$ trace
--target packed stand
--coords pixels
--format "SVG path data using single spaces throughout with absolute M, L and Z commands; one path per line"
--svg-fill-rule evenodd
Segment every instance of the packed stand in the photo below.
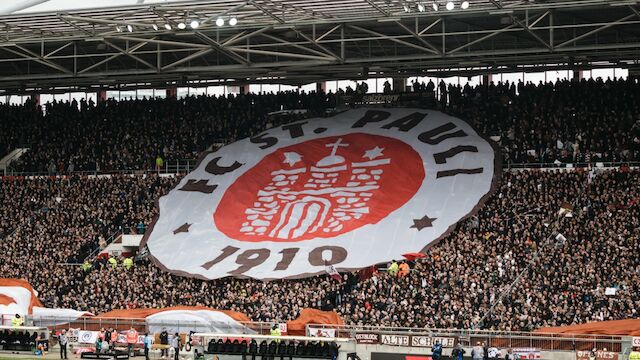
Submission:
M 427 251 L 427 256 L 409 264 L 388 265 L 393 270 L 344 274 L 343 283 L 324 275 L 301 280 L 267 282 L 231 279 L 204 281 L 170 275 L 143 258 L 129 268 L 97 260 L 86 269 L 66 263 L 79 263 L 96 248 L 103 248 L 111 235 L 120 232 L 144 232 L 155 214 L 155 200 L 177 182 L 176 178 L 153 175 L 103 178 L 4 178 L 0 179 L 0 251 L 5 254 L 0 271 L 6 277 L 25 278 L 35 287 L 45 306 L 78 308 L 96 313 L 122 308 L 200 305 L 243 312 L 256 322 L 295 319 L 303 307 L 338 310 L 348 324 L 448 328 L 468 328 L 480 322 L 483 329 L 530 330 L 538 327 L 635 317 L 640 306 L 640 259 L 634 254 L 638 248 L 640 172 L 623 167 L 619 170 L 581 172 L 540 171 L 504 172 L 499 189 L 477 215 L 459 224 L 451 234 Z M 140 100 L 78 105 L 61 103 L 50 104 L 45 116 L 37 113 L 21 125 L 12 115 L 2 119 L 1 143 L 12 144 L 22 141 L 35 145 L 18 165 L 23 170 L 39 170 L 53 163 L 54 173 L 86 169 L 152 168 L 159 153 L 166 159 L 193 156 L 221 136 L 232 138 L 248 136 L 274 123 L 266 111 L 292 107 L 314 107 L 319 113 L 327 103 L 323 95 L 307 95 L 313 105 L 298 102 L 301 95 L 287 94 L 222 98 L 192 97 L 180 100 Z M 445 110 L 471 120 L 480 130 L 500 141 L 507 162 L 600 161 L 637 160 L 640 85 L 630 81 L 584 82 L 539 85 L 497 85 L 486 88 L 443 88 Z M 567 241 L 552 240 L 553 218 L 564 201 L 577 205 L 572 218 L 564 218 L 559 226 Z M 521 272 L 525 276 L 505 297 L 500 297 Z M 288 114 L 284 121 L 294 121 L 304 114 Z M 605 295 L 605 288 L 616 288 L 614 296 Z M 7 107 L 7 112 L 22 111 L 24 107 Z
M 92 101 L 55 102 L 46 104 L 43 112 L 27 111 L 36 108 L 34 104 L 26 104 L 21 107 L 3 105 L 11 116 L 0 119 L 1 129 L 0 144 L 5 143 L 2 156 L 11 148 L 23 146 L 31 149 L 11 165 L 15 172 L 58 174 L 80 171 L 110 172 L 116 170 L 154 170 L 159 157 L 161 164 L 168 160 L 192 160 L 214 143 L 224 143 L 254 134 L 273 124 L 273 118 L 268 114 L 285 109 L 306 109 L 308 115 L 300 114 L 299 116 L 321 115 L 328 106 L 332 106 L 331 97 L 324 95 L 287 92 L 272 94 L 219 97 L 193 96 L 180 99 L 148 99 L 121 101 L 109 100 L 96 104 Z
M 0 264 L 0 273 L 3 277 L 27 279 L 37 290 L 43 303 L 51 303 L 74 289 L 81 281 L 76 275 L 75 264 L 82 261 L 96 249 L 104 247 L 112 234 L 143 232 L 156 214 L 155 199 L 167 192 L 177 179 L 173 177 L 160 177 L 156 175 L 146 176 L 116 176 L 109 178 L 89 178 L 72 177 L 65 179 L 44 178 L 28 180 L 4 177 L 0 181 L 0 193 L 3 197 L 0 206 L 0 214 L 11 214 L 16 217 L 3 224 L 3 232 L 10 234 L 0 237 L 0 251 L 4 259 Z M 23 194 L 29 194 L 23 199 Z
M 325 275 L 300 280 L 263 282 L 243 279 L 205 281 L 172 275 L 161 270 L 148 260 L 140 259 L 130 268 L 121 265 L 113 266 L 104 260 L 95 261 L 88 269 L 57 264 L 72 259 L 82 245 L 112 230 L 114 225 L 103 231 L 104 224 L 120 224 L 135 229 L 140 221 L 147 226 L 153 214 L 153 198 L 166 191 L 175 180 L 150 177 L 117 178 L 110 180 L 75 180 L 76 184 L 54 184 L 64 199 L 39 217 L 20 225 L 19 231 L 1 244 L 9 259 L 0 270 L 9 276 L 23 277 L 34 284 L 46 306 L 77 308 L 98 313 L 120 308 L 163 307 L 182 305 L 199 305 L 242 312 L 255 321 L 293 320 L 306 307 L 338 311 L 348 324 L 411 327 L 468 328 L 481 322 L 482 316 L 494 305 L 491 315 L 482 321 L 482 328 L 509 330 L 531 330 L 537 327 L 636 317 L 640 302 L 639 259 L 633 250 L 638 248 L 640 171 L 624 169 L 586 172 L 534 171 L 505 172 L 499 189 L 477 215 L 463 222 L 447 237 L 427 251 L 425 258 L 383 270 L 343 274 L 345 280 L 340 283 Z M 573 217 L 562 219 L 559 229 L 567 241 L 554 240 L 551 224 L 563 202 L 576 203 Z M 499 301 L 501 295 L 523 270 L 523 279 Z M 617 288 L 615 296 L 604 295 L 606 287 Z M 73 229 L 59 224 L 74 223 Z M 30 244 L 22 247 L 8 244 Z
M 640 84 L 630 77 L 628 80 L 590 80 L 573 81 L 565 80 L 554 83 L 500 83 L 486 87 L 450 86 L 446 90 L 442 89 L 441 96 L 449 96 L 448 106 L 451 112 L 474 124 L 479 131 L 497 141 L 502 147 L 505 164 L 538 163 L 574 163 L 625 162 L 640 159 Z
M 224 143 L 256 134 L 269 127 L 311 116 L 324 116 L 328 109 L 335 108 L 344 92 L 334 94 L 295 92 L 290 91 L 273 94 L 251 94 L 222 97 L 192 96 L 180 99 L 109 100 L 96 104 L 91 101 L 46 103 L 42 112 L 31 102 L 22 106 L 0 105 L 3 116 L 0 120 L 0 157 L 18 146 L 30 147 L 29 151 L 11 166 L 15 172 L 62 173 L 78 171 L 152 170 L 168 161 L 196 159 L 199 153 L 217 143 Z M 424 105 L 439 108 L 469 121 L 485 135 L 489 136 L 501 145 L 505 165 L 531 163 L 585 163 L 637 161 L 640 157 L 640 83 L 631 78 L 627 80 L 604 80 L 559 81 L 555 83 L 493 83 L 476 87 L 413 82 L 413 91 L 425 93 Z M 303 113 L 290 113 L 277 117 L 268 115 L 282 110 L 308 110 Z M 358 86 L 356 91 L 366 91 L 366 87 Z
M 0 130 L 0 158 L 2 158 L 14 149 L 23 146 L 27 140 L 25 137 L 30 137 L 31 130 L 26 129 L 25 124 L 34 123 L 41 113 L 32 101 L 28 100 L 22 105 L 0 104 Z

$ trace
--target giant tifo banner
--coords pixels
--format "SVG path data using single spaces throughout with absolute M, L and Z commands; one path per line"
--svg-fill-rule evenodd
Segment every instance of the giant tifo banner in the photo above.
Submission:
M 170 193 L 159 200 L 159 216 L 144 240 L 152 257 L 160 267 L 176 274 L 211 279 L 229 276 L 269 279 L 308 277 L 323 272 L 326 265 L 333 265 L 339 270 L 351 270 L 402 258 L 402 254 L 422 251 L 448 233 L 457 222 L 475 212 L 489 196 L 499 177 L 499 158 L 492 145 L 464 121 L 435 111 L 412 109 L 371 109 L 362 108 L 341 113 L 330 118 L 310 119 L 268 130 L 252 138 L 243 139 L 204 156 L 196 169 L 183 179 Z
M 38 298 L 37 293 L 27 281 L 19 279 L 5 278 L 0 278 L 0 325 L 11 325 L 11 319 L 17 314 L 23 317 L 29 315 L 36 326 L 52 326 L 58 324 L 65 323 L 85 315 L 92 315 L 91 313 L 69 309 L 59 309 L 45 308 Z

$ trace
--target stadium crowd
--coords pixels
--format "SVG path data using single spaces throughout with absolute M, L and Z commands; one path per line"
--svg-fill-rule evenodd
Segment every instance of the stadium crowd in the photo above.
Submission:
M 479 322 L 482 316 L 493 304 L 497 304 L 483 324 L 484 328 L 530 330 L 539 327 L 636 316 L 640 303 L 640 261 L 632 249 L 638 249 L 640 171 L 623 169 L 585 172 L 537 171 L 505 172 L 500 188 L 484 208 L 475 216 L 458 225 L 455 231 L 429 250 L 426 257 L 410 263 L 412 269 L 406 277 L 385 272 L 345 273 L 342 283 L 323 275 L 301 280 L 264 282 L 242 279 L 204 281 L 176 276 L 162 271 L 146 259 L 138 260 L 132 268 L 113 267 L 104 260 L 97 261 L 87 270 L 59 263 L 81 261 L 78 254 L 93 247 L 118 227 L 142 232 L 154 214 L 153 199 L 168 190 L 176 179 L 153 176 L 116 177 L 111 179 L 31 180 L 2 181 L 3 186 L 48 187 L 56 198 L 38 204 L 32 218 L 21 223 L 15 233 L 0 243 L 7 260 L 0 268 L 5 276 L 26 278 L 32 283 L 47 306 L 77 308 L 98 313 L 120 308 L 159 307 L 182 305 L 200 305 L 243 312 L 256 321 L 293 320 L 305 306 L 338 311 L 348 324 L 432 327 L 468 327 Z M 566 201 L 577 204 L 572 218 L 563 218 L 560 228 L 567 241 L 550 241 L 552 230 L 543 225 L 552 221 L 560 205 Z M 500 302 L 496 300 L 523 270 L 526 277 Z M 615 296 L 604 295 L 607 287 L 617 288 Z
M 342 283 L 324 275 L 300 280 L 263 282 L 243 279 L 204 281 L 164 273 L 147 259 L 139 259 L 131 269 L 97 260 L 89 270 L 63 264 L 80 262 L 116 232 L 144 232 L 155 214 L 155 200 L 175 184 L 177 178 L 148 175 L 24 179 L 4 176 L 0 181 L 0 251 L 4 254 L 0 269 L 4 277 L 25 278 L 36 288 L 43 303 L 50 307 L 69 307 L 100 313 L 119 308 L 201 305 L 243 312 L 256 322 L 294 319 L 303 307 L 338 310 L 348 324 L 468 328 L 482 320 L 482 328 L 528 330 L 540 327 L 638 316 L 640 305 L 640 260 L 634 252 L 638 249 L 640 172 L 624 166 L 617 170 L 560 171 L 504 171 L 499 189 L 477 215 L 460 223 L 453 232 L 426 252 L 426 257 L 410 263 L 411 271 L 403 276 L 382 271 L 343 274 Z M 17 167 L 23 170 L 39 170 L 54 163 L 53 173 L 84 169 L 152 168 L 159 153 L 164 158 L 192 157 L 218 137 L 234 138 L 248 136 L 268 126 L 272 118 L 265 113 L 283 108 L 312 108 L 311 113 L 322 113 L 329 102 L 324 94 L 285 94 L 258 96 L 253 95 L 225 98 L 188 98 L 180 100 L 139 100 L 98 104 L 50 104 L 44 116 L 17 106 L 6 109 L 8 113 L 23 112 L 28 119 L 21 125 L 17 114 L 2 119 L 1 143 L 10 145 L 22 140 L 34 145 Z M 513 85 L 497 85 L 487 88 L 447 88 L 447 111 L 465 115 L 483 132 L 499 140 L 506 158 L 515 162 L 594 161 L 637 160 L 636 121 L 640 112 L 638 84 L 629 81 L 585 82 L 519 86 L 517 95 Z M 559 228 L 566 240 L 556 240 L 551 225 L 561 203 L 575 203 L 573 217 L 562 218 Z M 524 276 L 514 289 L 505 292 L 521 272 Z M 616 289 L 613 296 L 604 294 L 607 287 Z
M 274 94 L 230 95 L 226 97 L 191 96 L 180 99 L 109 100 L 96 104 L 91 101 L 46 103 L 44 111 L 39 111 L 31 101 L 21 106 L 1 105 L 0 157 L 19 146 L 29 147 L 29 151 L 11 165 L 15 172 L 61 173 L 77 171 L 153 170 L 158 161 L 196 159 L 199 153 L 215 143 L 224 143 L 256 134 L 269 127 L 311 116 L 321 116 L 335 107 L 343 94 L 287 91 Z M 439 108 L 471 122 L 484 134 L 492 137 L 502 147 L 505 164 L 614 162 L 639 160 L 640 153 L 640 85 L 635 79 L 618 79 L 569 81 L 565 80 L 554 83 L 492 83 L 488 86 L 459 86 L 438 84 Z M 306 109 L 306 113 L 275 117 L 268 114 L 282 110 Z M 436 84 L 430 83 L 413 87 L 429 97 Z
M 83 178 L 79 177 L 26 179 L 5 177 L 0 182 L 0 193 L 2 197 L 0 208 L 1 230 L 8 235 L 0 236 L 0 251 L 3 255 L 3 260 L 0 264 L 0 272 L 3 277 L 28 279 L 44 303 L 49 303 L 76 286 L 75 267 L 64 265 L 79 263 L 94 250 L 105 245 L 110 236 L 115 233 L 142 232 L 155 214 L 155 200 L 174 183 L 175 177 L 144 176 L 116 176 L 109 178 Z
M 118 101 L 110 100 L 96 104 L 91 101 L 46 103 L 44 112 L 36 111 L 36 106 L 29 102 L 22 106 L 0 105 L 0 110 L 11 115 L 1 120 L 0 151 L 4 149 L 2 156 L 11 149 L 23 146 L 31 149 L 12 164 L 13 170 L 20 172 L 56 174 L 77 171 L 151 170 L 155 168 L 157 158 L 175 160 L 196 159 L 198 154 L 217 142 L 246 137 L 272 125 L 277 125 L 267 114 L 284 109 L 308 109 L 310 114 L 317 115 L 330 105 L 332 97 L 322 94 L 299 94 L 291 91 L 274 94 L 215 97 L 196 97 Z
M 449 96 L 450 111 L 473 123 L 480 132 L 491 137 L 501 145 L 505 163 L 555 163 L 623 162 L 638 159 L 640 154 L 640 85 L 635 79 L 591 80 L 572 81 L 565 80 L 554 83 L 500 83 L 486 87 L 451 87 L 440 93 Z

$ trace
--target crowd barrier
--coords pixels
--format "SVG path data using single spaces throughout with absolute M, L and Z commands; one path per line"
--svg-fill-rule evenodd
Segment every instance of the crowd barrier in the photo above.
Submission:
M 481 330 L 442 329 L 387 327 L 311 324 L 307 324 L 304 336 L 318 336 L 355 339 L 359 343 L 375 343 L 393 345 L 395 341 L 406 338 L 409 343 L 414 342 L 416 346 L 424 347 L 426 342 L 436 340 L 449 341 L 451 345 L 460 343 L 464 346 L 472 346 L 479 342 L 485 342 L 487 346 L 505 349 L 510 348 L 532 348 L 548 351 L 583 351 L 595 348 L 620 353 L 625 350 L 623 344 L 629 340 L 621 336 L 587 334 L 581 335 L 526 332 Z M 27 317 L 27 324 L 32 325 L 47 326 L 52 333 L 64 329 L 75 329 L 95 331 L 110 328 L 122 331 L 135 327 L 139 332 L 148 331 L 148 323 L 142 319 L 83 317 L 78 319 L 38 318 Z M 233 325 L 217 324 L 207 324 L 191 321 L 172 321 L 163 323 L 154 322 L 154 327 L 181 328 L 191 328 L 201 333 L 204 326 L 215 327 L 218 333 L 230 333 Z M 245 329 L 244 334 L 269 335 L 274 322 L 239 322 Z M 367 341 L 362 341 L 364 335 L 369 335 Z M 286 334 L 286 326 L 279 324 Z M 238 334 L 236 326 L 233 332 Z
M 596 348 L 619 353 L 624 351 L 623 343 L 626 339 L 622 336 L 587 334 L 582 335 L 574 334 L 563 334 L 507 331 L 447 329 L 411 328 L 362 326 L 344 326 L 313 324 L 307 324 L 307 334 L 320 332 L 331 336 L 357 338 L 362 334 L 378 334 L 379 336 L 376 342 L 382 344 L 395 342 L 394 336 L 407 337 L 410 344 L 416 338 L 421 339 L 436 339 L 443 340 L 448 339 L 453 343 L 459 343 L 465 346 L 473 346 L 479 342 L 487 344 L 487 346 L 505 349 L 510 348 L 533 348 L 546 351 L 586 351 Z
M 187 159 L 173 162 L 169 160 L 164 167 L 158 170 L 152 169 L 135 169 L 90 171 L 56 172 L 52 173 L 46 172 L 19 172 L 11 170 L 5 170 L 4 174 L 0 173 L 0 178 L 4 177 L 25 178 L 35 178 L 50 177 L 63 178 L 71 176 L 90 177 L 106 177 L 120 175 L 126 175 L 139 176 L 149 174 L 157 174 L 161 176 L 173 176 L 177 174 L 186 174 L 194 170 L 197 160 L 193 159 Z M 583 169 L 613 169 L 618 168 L 624 165 L 634 168 L 640 167 L 640 162 L 636 161 L 624 162 L 599 162 L 552 163 L 519 163 L 503 162 L 503 170 L 507 171 L 512 170 L 565 170 L 569 171 Z
M 26 172 L 7 169 L 2 173 L 0 173 L 0 177 L 29 178 L 39 178 L 48 177 L 63 178 L 71 176 L 88 177 L 106 177 L 120 175 L 128 175 L 139 176 L 149 174 L 154 174 L 170 176 L 177 174 L 185 174 L 194 169 L 197 162 L 195 159 L 190 159 L 179 165 L 167 165 L 160 169 L 132 169 L 110 170 L 94 170 L 51 172 L 46 171 L 34 172 Z
M 27 324 L 45 325 L 53 332 L 65 329 L 73 328 L 82 330 L 95 331 L 102 329 L 112 328 L 119 331 L 125 331 L 132 327 L 141 332 L 148 331 L 148 324 L 145 319 L 133 318 L 108 318 L 85 316 L 86 317 L 64 319 L 59 317 L 54 318 L 50 317 L 27 317 Z M 238 324 L 242 326 L 246 329 L 246 333 L 269 334 L 273 324 L 269 322 L 241 322 L 229 325 L 224 323 L 204 324 L 199 321 L 162 321 L 154 320 L 153 327 L 180 328 L 188 328 L 199 329 L 209 326 L 213 326 L 221 330 L 237 330 Z

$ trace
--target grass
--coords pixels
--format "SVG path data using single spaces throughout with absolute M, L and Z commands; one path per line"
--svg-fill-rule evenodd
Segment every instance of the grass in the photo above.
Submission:
M 53 357 L 49 352 L 46 357 L 32 355 L 30 354 L 11 354 L 3 353 L 1 354 L 0 355 L 0 360 L 40 360 L 55 359 L 59 359 L 59 356 L 56 352 Z M 70 359 L 73 359 L 73 356 L 69 356 Z

